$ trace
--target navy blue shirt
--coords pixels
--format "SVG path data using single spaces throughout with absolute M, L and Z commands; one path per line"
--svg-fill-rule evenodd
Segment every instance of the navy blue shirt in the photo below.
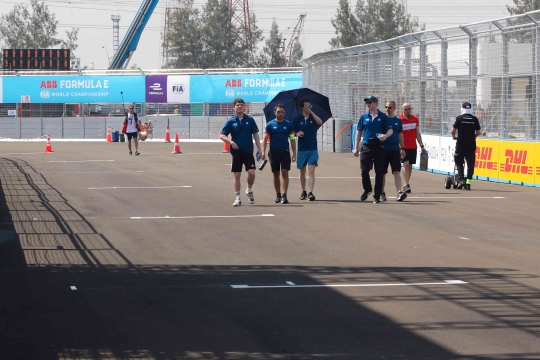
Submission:
M 289 135 L 294 133 L 293 129 L 293 125 L 288 120 L 284 120 L 280 123 L 274 119 L 268 123 L 264 132 L 270 135 L 270 151 L 289 151 Z
M 403 132 L 402 120 L 397 116 L 393 118 L 389 118 L 389 128 L 393 129 L 393 134 L 389 137 L 383 142 L 385 150 L 388 151 L 394 151 L 400 149 L 399 144 L 399 134 Z
M 248 115 L 244 115 L 241 121 L 235 114 L 227 120 L 220 134 L 227 135 L 231 134 L 232 141 L 236 143 L 240 149 L 248 152 L 252 154 L 254 149 L 252 135 L 258 132 L 259 130 L 254 119 Z M 234 150 L 231 146 L 231 151 L 235 151 Z
M 303 115 L 296 118 L 293 123 L 293 128 L 295 132 L 303 131 L 304 135 L 302 137 L 298 137 L 298 151 L 308 151 L 317 150 L 317 132 L 320 127 L 316 122 L 313 116 L 309 115 L 310 116 L 306 119 Z
M 377 133 L 385 134 L 389 128 L 389 119 L 386 114 L 377 109 L 378 115 L 374 118 L 372 117 L 369 111 L 361 116 L 358 123 L 358 131 L 363 131 L 363 139 L 362 144 L 366 145 L 381 144 L 380 140 L 376 136 Z

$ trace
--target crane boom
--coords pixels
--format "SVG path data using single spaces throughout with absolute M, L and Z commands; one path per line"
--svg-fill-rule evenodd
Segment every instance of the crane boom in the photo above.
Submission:
M 159 1 L 160 0 L 144 0 L 134 18 L 131 24 L 109 66 L 109 70 L 122 69 L 126 68 L 132 55 L 137 48 L 138 43 L 145 27 Z

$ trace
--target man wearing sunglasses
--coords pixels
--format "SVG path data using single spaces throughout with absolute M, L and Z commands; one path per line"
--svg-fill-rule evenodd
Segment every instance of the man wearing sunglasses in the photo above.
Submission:
M 410 180 L 412 173 L 412 166 L 416 164 L 417 152 L 417 142 L 421 146 L 421 150 L 425 151 L 424 146 L 420 132 L 419 119 L 411 113 L 413 109 L 411 103 L 404 103 L 402 107 L 402 113 L 398 116 L 402 120 L 405 155 L 402 159 L 403 165 L 403 175 L 405 184 L 403 190 L 405 193 L 411 193 Z
M 135 149 L 135 154 L 136 156 L 140 154 L 138 151 L 138 132 L 142 123 L 138 119 L 138 115 L 134 111 L 134 106 L 130 104 L 128 114 L 125 116 L 123 124 L 125 125 L 127 124 L 126 134 L 127 136 L 127 143 L 129 151 L 129 155 L 132 155 L 132 148 L 131 141 L 133 138 Z
M 402 126 L 401 119 L 395 115 L 396 105 L 396 101 L 388 101 L 385 106 L 385 111 L 390 121 L 390 126 L 392 127 L 393 133 L 384 143 L 385 154 L 384 163 L 383 191 L 381 195 L 381 201 L 386 201 L 385 186 L 385 181 L 389 166 L 390 166 L 394 179 L 395 184 L 397 191 L 397 201 L 403 201 L 407 196 L 406 192 L 401 191 L 401 177 L 400 173 L 401 169 L 401 157 L 404 156 Z
M 373 190 L 369 173 L 373 165 L 375 172 L 375 186 L 373 198 L 373 203 L 380 203 L 380 198 L 383 188 L 384 166 L 384 157 L 385 155 L 383 142 L 394 133 L 393 132 L 389 119 L 386 114 L 378 110 L 378 99 L 374 96 L 370 96 L 363 99 L 368 109 L 366 113 L 361 116 L 358 122 L 357 132 L 355 141 L 354 156 L 358 157 L 360 140 L 363 136 L 360 159 L 362 182 L 364 191 L 361 197 L 361 201 L 365 201 Z

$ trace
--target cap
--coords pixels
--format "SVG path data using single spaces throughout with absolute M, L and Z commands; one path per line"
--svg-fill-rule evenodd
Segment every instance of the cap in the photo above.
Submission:
M 462 108 L 467 109 L 471 109 L 472 107 L 472 106 L 469 102 L 465 102 L 462 104 Z
M 364 97 L 364 102 L 378 102 L 378 100 L 375 96 L 371 95 L 369 96 L 365 98 Z

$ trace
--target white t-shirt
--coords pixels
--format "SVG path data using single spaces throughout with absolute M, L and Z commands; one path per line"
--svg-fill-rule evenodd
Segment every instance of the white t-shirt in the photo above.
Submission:
M 127 127 L 126 131 L 127 133 L 131 133 L 138 132 L 137 125 L 136 126 L 135 116 L 134 114 L 128 113 L 127 118 Z

